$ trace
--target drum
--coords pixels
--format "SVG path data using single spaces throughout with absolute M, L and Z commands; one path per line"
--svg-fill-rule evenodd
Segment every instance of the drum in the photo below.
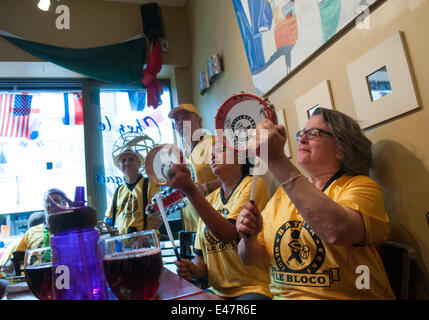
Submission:
M 171 144 L 162 144 L 154 147 L 148 154 L 145 161 L 145 168 L 149 178 L 154 182 L 159 185 L 166 185 L 167 183 L 166 179 L 169 173 L 170 168 L 175 164 L 182 163 L 184 158 L 183 154 L 179 148 L 175 145 Z
M 156 196 L 158 193 L 161 197 L 163 205 L 165 209 L 166 214 L 168 215 L 173 212 L 182 208 L 186 205 L 186 200 L 184 200 L 185 195 L 179 190 L 167 187 L 165 189 L 159 192 L 152 197 L 151 202 L 152 202 L 146 209 L 146 214 L 149 215 L 159 212 L 159 208 L 156 202 Z
M 246 93 L 240 93 L 232 96 L 225 101 L 218 110 L 215 119 L 216 133 L 226 146 L 230 147 L 237 151 L 246 151 L 248 148 L 248 143 L 256 135 L 256 125 L 266 119 L 268 119 L 277 124 L 277 117 L 273 106 L 269 103 L 268 98 L 264 100 L 255 95 Z
M 145 161 L 145 168 L 149 178 L 154 182 L 159 185 L 165 186 L 167 183 L 166 179 L 169 174 L 175 174 L 169 170 L 174 164 L 183 163 L 183 154 L 179 148 L 175 145 L 169 144 L 162 144 L 154 147 L 148 154 Z M 165 187 L 162 191 L 158 193 L 161 197 L 164 208 L 167 215 L 178 209 L 180 209 L 186 204 L 183 201 L 184 196 L 181 191 L 173 188 Z M 154 195 L 151 200 L 152 203 L 147 207 L 145 213 L 149 215 L 159 212 L 158 204 Z

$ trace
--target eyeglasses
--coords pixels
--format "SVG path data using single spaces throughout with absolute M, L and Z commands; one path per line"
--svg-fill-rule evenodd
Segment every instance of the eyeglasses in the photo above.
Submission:
M 307 138 L 307 139 L 311 140 L 316 138 L 322 133 L 326 135 L 332 136 L 333 135 L 329 132 L 325 130 L 318 128 L 311 128 L 307 130 L 302 129 L 302 130 L 297 131 L 296 136 L 296 140 L 299 141 L 305 134 Z

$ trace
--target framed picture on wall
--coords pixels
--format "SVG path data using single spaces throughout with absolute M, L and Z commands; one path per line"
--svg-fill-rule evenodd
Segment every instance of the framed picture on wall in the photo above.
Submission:
M 295 101 L 296 108 L 298 120 L 299 129 L 303 129 L 314 111 L 319 107 L 330 109 L 334 109 L 334 106 L 331 89 L 329 80 L 326 80 L 321 83 L 310 90 Z
M 353 27 L 362 28 L 368 28 L 369 13 L 386 0 L 308 0 L 304 1 L 284 0 L 231 0 L 233 3 L 254 85 L 258 95 L 265 96 L 295 73 L 345 33 Z
M 205 70 L 199 73 L 199 84 L 200 94 L 203 95 L 207 92 L 210 87 L 210 84 L 208 72 L 209 71 Z
M 347 69 L 355 107 L 356 117 L 363 129 L 365 129 L 420 107 L 415 80 L 412 71 L 410 67 L 411 63 L 406 50 L 405 41 L 405 36 L 401 31 L 396 33 L 348 65 Z

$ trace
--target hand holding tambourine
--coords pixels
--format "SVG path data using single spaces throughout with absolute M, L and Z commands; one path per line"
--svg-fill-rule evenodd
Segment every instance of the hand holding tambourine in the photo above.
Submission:
M 199 190 L 198 189 L 192 179 L 190 171 L 186 164 L 174 164 L 171 168 L 170 174 L 167 178 L 167 182 L 169 186 L 173 188 L 182 190 L 184 193 L 188 193 L 195 189 Z
M 180 164 L 184 162 L 183 160 L 184 158 L 182 151 L 175 145 L 171 144 L 162 144 L 154 147 L 148 154 L 145 161 L 145 165 L 146 171 L 148 175 L 151 180 L 159 185 L 167 185 L 167 176 L 174 176 L 174 171 L 171 170 L 172 166 L 176 164 Z
M 265 161 L 272 160 L 277 158 L 284 153 L 284 148 L 287 138 L 286 128 L 282 125 L 278 125 L 267 119 L 261 122 L 257 125 L 255 135 L 250 139 L 249 144 L 249 153 L 257 155 L 259 158 L 261 155 L 261 149 L 268 153 L 263 157 Z
M 247 156 L 251 155 L 255 156 L 255 166 L 257 163 L 262 164 L 256 158 L 260 156 L 261 150 L 260 148 L 263 135 L 257 128 L 261 128 L 261 123 L 265 123 L 273 125 L 277 123 L 277 117 L 273 106 L 267 100 L 263 100 L 257 96 L 245 93 L 242 93 L 234 95 L 225 101 L 218 110 L 215 118 L 216 124 L 216 131 L 218 136 L 226 147 L 232 148 L 236 151 L 247 153 Z M 254 200 L 254 196 L 256 188 L 257 176 L 260 173 L 252 167 L 250 172 L 253 176 L 250 198 L 250 202 L 256 207 Z M 242 236 L 248 237 L 248 234 L 240 230 Z
M 162 145 L 155 146 L 148 154 L 145 161 L 145 168 L 150 180 L 159 185 L 163 186 L 167 185 L 167 176 L 173 177 L 175 173 L 172 169 L 173 165 L 183 163 L 184 158 L 182 152 L 176 145 L 168 144 L 160 144 Z M 171 188 L 167 188 L 159 193 L 160 196 L 167 214 L 171 213 L 171 212 L 184 206 L 183 200 L 184 196 L 182 192 Z M 152 204 L 147 206 L 145 213 L 148 214 L 154 214 L 160 211 L 154 197 L 152 200 Z
M 277 125 L 277 117 L 273 105 L 269 104 L 268 100 L 263 100 L 258 96 L 246 93 L 240 93 L 232 96 L 225 101 L 218 110 L 215 119 L 216 133 L 225 146 L 232 148 L 237 151 L 248 151 L 249 147 L 249 142 L 255 137 L 257 125 L 266 119 Z

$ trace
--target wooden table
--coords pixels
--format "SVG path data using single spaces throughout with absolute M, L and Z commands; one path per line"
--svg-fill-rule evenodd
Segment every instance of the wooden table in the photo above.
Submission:
M 209 293 L 197 287 L 188 281 L 180 277 L 176 274 L 165 268 L 164 268 L 162 273 L 160 286 L 157 293 L 156 300 L 220 300 L 222 299 L 214 294 Z
M 163 268 L 160 285 L 155 300 L 222 300 L 222 298 L 210 293 L 208 293 L 201 289 L 197 287 L 188 281 L 179 277 L 178 275 L 165 268 Z M 7 300 L 38 300 L 29 289 L 18 293 L 8 294 Z

